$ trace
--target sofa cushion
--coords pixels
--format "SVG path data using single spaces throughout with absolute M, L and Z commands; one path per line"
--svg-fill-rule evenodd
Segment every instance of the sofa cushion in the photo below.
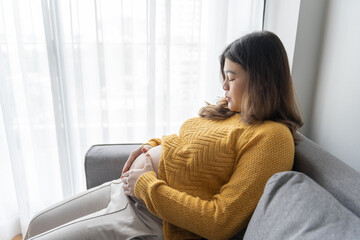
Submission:
M 259 239 L 275 240 L 282 239 L 317 239 L 338 240 L 357 239 L 360 235 L 360 219 L 341 204 L 333 196 L 314 181 L 303 173 L 293 171 L 277 173 L 269 179 L 264 190 L 264 193 L 261 198 L 247 228 L 244 239 L 254 240 Z
M 326 151 L 321 147 L 304 136 L 299 133 L 300 140 L 295 149 L 295 161 L 293 170 L 304 173 L 311 178 L 332 195 L 344 206 L 360 218 L 360 190 L 359 186 L 360 178 L 360 173 L 352 168 L 342 161 Z

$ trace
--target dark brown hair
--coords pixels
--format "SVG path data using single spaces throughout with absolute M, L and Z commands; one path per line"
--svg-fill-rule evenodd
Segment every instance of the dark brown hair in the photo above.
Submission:
M 250 124 L 257 123 L 267 120 L 283 123 L 288 127 L 295 138 L 297 129 L 301 127 L 303 123 L 296 100 L 287 56 L 285 49 L 280 39 L 273 33 L 266 31 L 261 31 L 248 34 L 227 46 L 220 57 L 220 68 L 223 82 L 225 78 L 225 74 L 223 70 L 226 58 L 241 65 L 246 71 L 248 75 L 247 85 L 243 96 L 241 110 L 242 120 Z M 227 101 L 223 98 L 215 105 L 209 104 L 199 110 L 199 116 L 215 120 L 228 118 L 236 113 L 227 108 Z

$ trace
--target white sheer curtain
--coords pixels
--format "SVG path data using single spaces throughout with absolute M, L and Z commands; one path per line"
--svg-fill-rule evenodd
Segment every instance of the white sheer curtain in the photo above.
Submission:
M 263 6 L 263 0 L 93 0 L 70 0 L 66 1 L 46 0 L 0 0 L 0 197 L 0 239 L 8 239 L 21 232 L 25 234 L 28 222 L 36 212 L 62 199 L 85 189 L 83 170 L 83 161 L 86 151 L 91 145 L 99 143 L 144 142 L 150 138 L 178 132 L 181 123 L 188 118 L 195 116 L 206 100 L 213 103 L 223 94 L 219 78 L 218 57 L 225 45 L 246 33 L 261 29 Z

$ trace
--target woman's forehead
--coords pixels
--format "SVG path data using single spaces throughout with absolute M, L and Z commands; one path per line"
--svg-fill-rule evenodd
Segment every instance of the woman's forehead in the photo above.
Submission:
M 224 67 L 223 69 L 224 73 L 229 74 L 227 73 L 233 74 L 237 74 L 244 71 L 243 67 L 239 64 L 230 60 L 227 58 L 226 58 L 224 63 Z

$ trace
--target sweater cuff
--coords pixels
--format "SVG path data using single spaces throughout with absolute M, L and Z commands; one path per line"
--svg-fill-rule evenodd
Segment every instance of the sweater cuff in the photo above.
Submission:
M 151 145 L 153 147 L 160 145 L 161 145 L 161 139 L 157 138 L 152 138 L 154 139 L 151 139 L 146 143 L 142 145 Z
M 158 180 L 154 171 L 150 171 L 140 176 L 135 185 L 135 196 L 140 199 L 143 199 L 143 196 L 146 195 L 149 187 L 150 186 Z

